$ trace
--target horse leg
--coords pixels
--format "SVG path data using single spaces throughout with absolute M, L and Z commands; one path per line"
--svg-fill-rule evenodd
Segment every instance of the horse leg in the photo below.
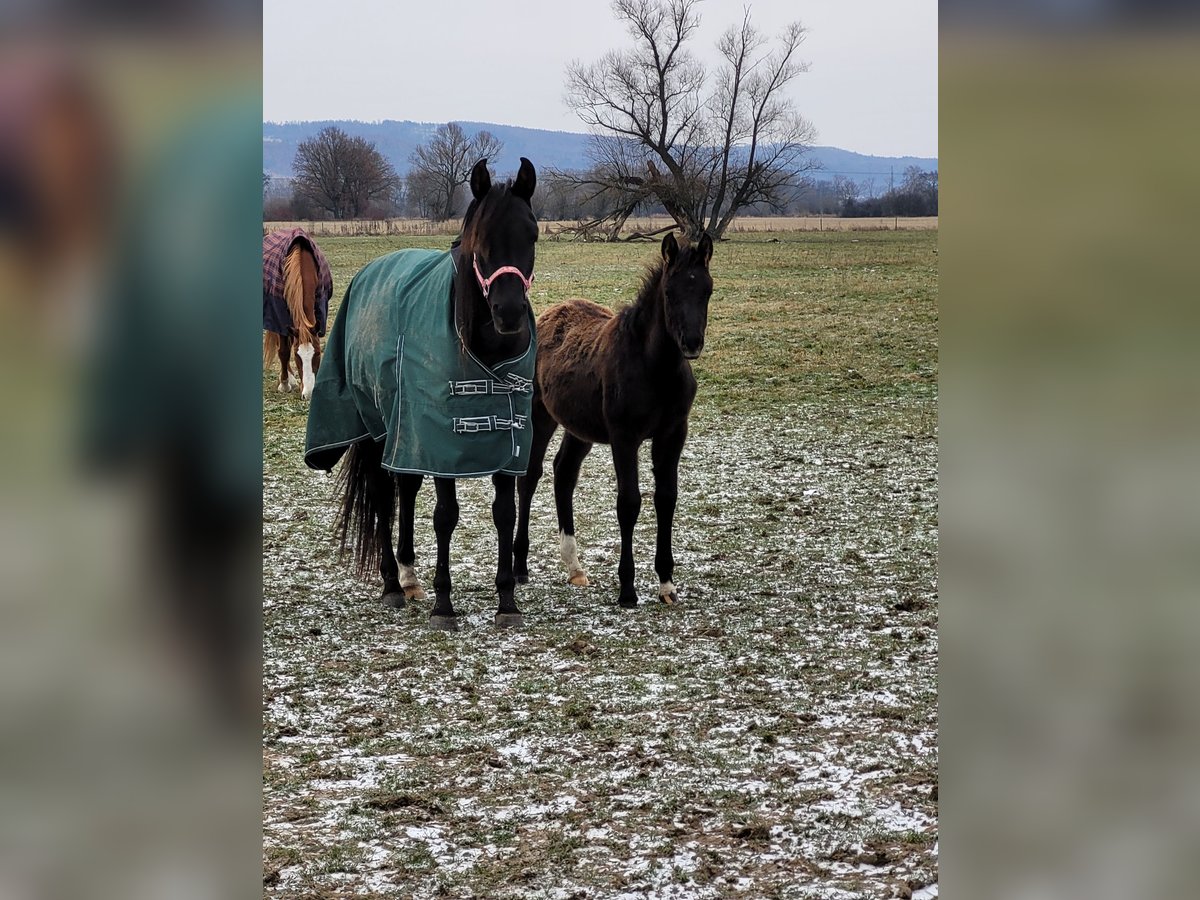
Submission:
M 632 546 L 634 528 L 641 508 L 641 495 L 638 476 L 638 447 L 636 443 L 613 441 L 612 450 L 618 490 L 617 503 L 618 522 L 621 534 L 621 548 L 618 575 L 620 584 L 619 605 L 625 608 L 637 607 L 638 597 L 634 583 L 635 569 Z
M 314 380 L 319 370 L 322 354 L 321 339 L 313 332 L 312 339 L 314 350 L 314 355 L 311 363 Z
M 377 512 L 375 523 L 376 535 L 375 541 L 380 553 L 379 571 L 383 582 L 381 601 L 384 606 L 395 608 L 403 608 L 406 602 L 400 585 L 397 561 L 392 549 L 392 528 L 394 519 L 396 487 L 394 475 L 381 468 L 376 468 L 371 477 L 369 488 L 372 494 L 371 502 Z
M 438 630 L 458 630 L 458 621 L 451 601 L 450 542 L 459 517 L 459 508 L 456 496 L 455 480 L 451 478 L 435 478 L 436 500 L 434 515 L 434 524 L 437 541 L 437 559 L 434 581 L 435 601 L 430 620 L 431 627 Z
M 289 335 L 280 335 L 278 355 L 281 368 L 280 380 L 276 390 L 282 393 L 290 392 L 292 388 L 290 373 L 290 362 L 292 343 Z
M 573 496 L 582 463 L 593 445 L 565 431 L 562 441 L 553 463 L 553 480 L 560 541 L 560 555 L 568 570 L 570 584 L 585 587 L 589 582 L 578 556 L 573 513 Z
M 424 599 L 426 595 L 422 586 L 415 573 L 414 523 L 415 499 L 424 477 L 416 474 L 402 474 L 397 476 L 399 488 L 399 530 L 397 555 L 399 566 L 399 580 L 405 599 Z
M 513 530 L 516 518 L 515 497 L 515 476 L 497 473 L 492 478 L 495 493 L 492 510 L 498 543 L 498 561 L 495 581 L 500 603 L 494 620 L 497 627 L 519 627 L 523 625 L 523 617 L 515 602 L 514 596 L 516 580 L 513 573 Z
M 297 342 L 295 353 L 297 368 L 301 383 L 301 397 L 306 400 L 310 399 L 315 382 L 315 372 L 314 359 L 316 354 L 313 343 L 302 343 Z
M 651 453 L 655 486 L 654 503 L 657 522 L 657 537 L 655 567 L 660 579 L 660 599 L 667 605 L 674 605 L 679 598 L 672 582 L 674 561 L 672 550 L 673 519 L 677 503 L 678 465 L 687 432 L 687 425 L 685 420 L 678 429 L 653 439 Z
M 539 399 L 535 396 L 532 413 L 533 435 L 527 474 L 517 478 L 517 489 L 519 500 L 519 514 L 514 544 L 514 566 L 516 581 L 522 584 L 527 583 L 529 576 L 527 564 L 529 545 L 529 523 L 532 499 L 543 473 L 543 461 L 548 444 L 557 428 L 557 423 L 551 418 Z

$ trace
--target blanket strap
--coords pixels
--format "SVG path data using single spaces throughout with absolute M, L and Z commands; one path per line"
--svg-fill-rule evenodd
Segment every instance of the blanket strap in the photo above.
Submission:
M 517 414 L 511 419 L 506 419 L 495 416 L 455 417 L 453 421 L 453 431 L 457 434 L 502 431 L 522 430 L 526 427 L 527 416 Z
M 449 381 L 450 396 L 493 395 L 518 393 L 527 394 L 532 392 L 532 380 L 524 378 L 511 372 L 503 382 L 487 379 L 482 379 L 458 381 Z

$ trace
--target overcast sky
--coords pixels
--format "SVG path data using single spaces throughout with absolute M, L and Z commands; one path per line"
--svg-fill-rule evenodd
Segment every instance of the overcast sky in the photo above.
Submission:
M 564 131 L 586 131 L 563 99 L 564 70 L 571 60 L 593 61 L 608 50 L 628 46 L 631 40 L 602 0 L 264 0 L 263 117 L 269 121 L 337 119 L 489 122 Z M 817 143 L 868 154 L 937 157 L 937 0 L 749 0 L 753 21 L 760 30 L 772 36 L 796 18 L 809 30 L 800 55 L 811 67 L 787 86 L 799 109 L 818 129 Z M 706 63 L 716 64 L 715 42 L 726 27 L 740 21 L 743 0 L 707 0 L 700 5 L 701 27 L 690 43 L 691 51 Z

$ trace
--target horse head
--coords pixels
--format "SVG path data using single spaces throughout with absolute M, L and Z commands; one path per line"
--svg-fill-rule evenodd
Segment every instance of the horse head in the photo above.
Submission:
M 473 271 L 473 280 L 489 311 L 496 334 L 516 335 L 527 328 L 529 317 L 529 290 L 532 282 L 538 226 L 530 204 L 536 183 L 536 173 L 530 161 L 522 157 L 519 172 L 511 184 L 493 187 L 485 159 L 481 159 L 472 170 L 470 183 L 473 199 L 464 218 L 461 261 Z
M 709 266 L 713 248 L 711 237 L 706 232 L 696 244 L 680 247 L 672 233 L 668 233 L 661 245 L 663 264 L 664 310 L 667 329 L 686 359 L 696 359 L 703 349 L 707 320 L 708 306 L 713 287 Z

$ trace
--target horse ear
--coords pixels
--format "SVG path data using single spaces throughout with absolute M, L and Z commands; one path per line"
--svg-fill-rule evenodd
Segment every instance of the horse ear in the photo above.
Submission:
M 709 234 L 706 231 L 698 243 L 696 250 L 700 257 L 703 266 L 707 268 L 713 252 L 713 243 Z
M 521 156 L 521 165 L 515 181 L 511 190 L 512 194 L 530 203 L 536 184 L 536 174 L 533 164 L 527 159 Z
M 491 185 L 491 181 L 487 166 L 487 159 L 483 158 L 476 163 L 472 170 L 470 178 L 470 184 L 473 196 L 476 200 L 480 200 L 489 192 Z
M 672 264 L 678 255 L 679 248 L 673 232 L 669 232 L 663 239 L 661 247 L 662 257 L 664 261 L 668 266 Z

